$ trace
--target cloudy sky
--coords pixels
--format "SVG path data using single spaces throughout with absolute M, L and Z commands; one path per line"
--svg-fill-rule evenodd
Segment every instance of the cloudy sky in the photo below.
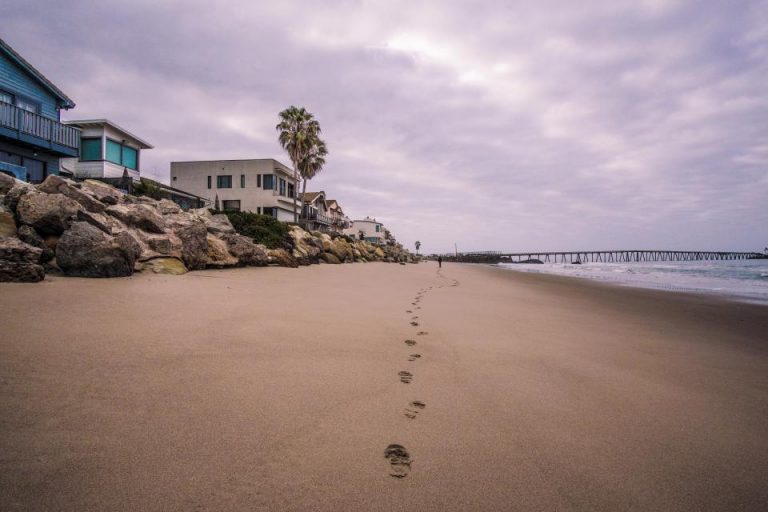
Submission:
M 276 140 L 277 113 L 290 104 L 305 106 L 320 120 L 330 151 L 327 167 L 308 187 L 338 199 L 351 217 L 376 216 L 406 245 L 420 239 L 426 252 L 458 250 L 563 250 L 620 248 L 761 249 L 768 244 L 768 2 L 759 0 L 566 0 L 454 2 L 328 0 L 323 2 L 77 1 L 5 1 L 0 4 L 0 36 L 48 76 L 78 104 L 65 119 L 107 117 L 156 145 L 143 155 L 143 174 L 168 182 L 170 160 L 273 158 L 289 162 Z

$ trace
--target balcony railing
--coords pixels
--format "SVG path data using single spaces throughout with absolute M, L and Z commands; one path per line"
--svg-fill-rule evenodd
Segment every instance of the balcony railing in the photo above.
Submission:
M 80 130 L 76 128 L 19 108 L 9 103 L 0 102 L 0 126 L 43 140 L 47 142 L 79 151 L 80 143 Z
M 314 221 L 320 224 L 331 225 L 333 224 L 333 218 L 329 216 L 319 213 L 316 208 L 307 207 L 306 204 L 303 210 L 303 217 L 309 220 Z

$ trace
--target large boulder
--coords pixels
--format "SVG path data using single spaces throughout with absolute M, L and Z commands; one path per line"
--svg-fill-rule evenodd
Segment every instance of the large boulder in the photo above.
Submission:
M 5 194 L 4 202 L 6 207 L 12 212 L 16 213 L 19 200 L 26 194 L 39 194 L 40 192 L 31 184 L 17 180 L 14 180 L 14 185 Z
M 225 214 L 217 214 L 216 215 L 204 216 L 202 218 L 206 225 L 208 232 L 217 236 L 220 236 L 226 234 L 235 234 L 236 232 L 229 219 Z
M 115 188 L 102 182 L 94 180 L 85 180 L 81 185 L 82 190 L 101 202 L 107 205 L 116 205 L 124 195 L 124 194 Z
M 269 264 L 284 267 L 297 268 L 299 265 L 298 261 L 290 254 L 284 249 L 271 249 L 267 250 L 268 260 Z
M 19 239 L 14 237 L 7 237 L 5 238 L 0 238 L 0 282 L 37 282 L 43 280 L 45 275 L 45 271 L 39 263 L 42 253 L 42 249 L 25 243 Z
M 187 273 L 188 270 L 182 261 L 173 257 L 159 257 L 141 263 L 141 267 L 142 271 L 150 271 L 157 274 L 181 275 Z
M 120 204 L 110 206 L 106 208 L 106 213 L 118 219 L 124 223 L 151 233 L 164 233 L 166 229 L 166 223 L 163 217 L 158 213 L 156 209 L 147 204 Z
M 351 246 L 349 245 L 347 241 L 342 238 L 338 238 L 332 241 L 330 247 L 329 252 L 331 253 L 342 262 L 345 261 L 352 256 Z
M 321 258 L 324 262 L 332 264 L 339 264 L 343 262 L 338 258 L 338 257 L 331 253 L 326 252 L 326 253 L 321 254 Z
M 213 268 L 222 268 L 236 266 L 239 264 L 238 259 L 230 254 L 227 243 L 222 240 L 217 238 L 209 234 L 207 236 L 207 257 L 206 266 Z
M 12 188 L 13 188 L 18 180 L 4 173 L 0 172 L 0 194 L 5 194 Z
M 0 202 L 0 238 L 8 237 L 12 237 L 16 236 L 17 232 L 15 218 L 12 212 Z
M 49 175 L 44 182 L 37 186 L 39 191 L 49 194 L 61 194 L 77 202 L 89 212 L 100 213 L 104 211 L 105 205 L 100 201 L 81 190 L 82 184 L 61 177 L 57 175 Z
M 54 258 L 55 254 L 55 243 L 52 249 L 47 242 L 32 228 L 29 226 L 23 225 L 19 227 L 17 234 L 18 238 L 25 243 L 40 248 L 42 252 L 40 260 L 43 264 Z
M 207 231 L 205 225 L 201 220 L 196 222 L 192 222 L 175 230 L 175 234 L 180 240 L 182 245 L 181 252 L 182 259 L 189 270 L 197 270 L 205 268 L 208 257 L 208 246 Z
M 227 245 L 229 253 L 237 259 L 240 266 L 264 266 L 268 264 L 268 257 L 264 247 L 253 243 L 251 239 L 245 236 L 237 234 L 225 234 L 220 237 Z
M 39 233 L 43 235 L 59 235 L 69 228 L 76 218 L 77 214 L 82 208 L 77 202 L 63 195 L 55 194 L 25 193 L 19 200 L 17 208 L 17 216 L 20 223 L 31 226 Z
M 56 262 L 58 266 L 66 275 L 84 277 L 116 277 L 129 276 L 133 273 L 135 264 L 140 248 L 134 238 L 126 232 L 121 233 L 114 237 L 110 236 L 94 226 L 86 222 L 75 222 L 60 238 L 56 247 Z
M 176 203 L 169 199 L 162 198 L 158 201 L 156 206 L 159 212 L 164 215 L 181 213 L 182 209 Z

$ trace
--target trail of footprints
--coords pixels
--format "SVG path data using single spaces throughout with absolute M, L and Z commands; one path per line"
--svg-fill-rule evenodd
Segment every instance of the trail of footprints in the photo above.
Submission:
M 400 479 L 405 478 L 411 471 L 412 458 L 406 448 L 398 444 L 390 444 L 383 453 L 390 466 L 390 476 Z M 413 313 L 421 308 L 420 303 L 422 299 L 433 287 L 429 286 L 428 288 L 419 290 L 412 304 L 413 308 L 405 311 L 408 315 L 413 315 L 410 319 L 410 326 L 419 327 L 419 316 Z M 426 408 L 426 403 L 420 400 L 412 400 L 404 411 L 404 416 L 410 420 L 415 420 L 420 412 Z M 399 380 L 404 384 L 410 384 L 413 380 L 414 376 L 412 372 L 407 370 L 403 370 L 398 373 Z M 422 357 L 420 353 L 411 353 L 408 357 L 408 362 L 415 362 Z M 407 339 L 403 342 L 409 347 L 417 346 L 417 341 L 413 339 Z M 440 288 L 446 286 L 455 287 L 459 285 L 459 281 L 451 278 L 451 284 L 436 286 Z M 418 330 L 416 336 L 428 336 L 428 331 Z M 441 278 L 446 279 L 438 268 L 437 274 Z

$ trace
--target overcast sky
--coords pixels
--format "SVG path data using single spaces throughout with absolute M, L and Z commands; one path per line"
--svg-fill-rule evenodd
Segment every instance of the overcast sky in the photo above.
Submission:
M 292 104 L 307 107 L 320 121 L 330 152 L 326 169 L 307 187 L 339 200 L 350 217 L 376 216 L 407 246 L 420 239 L 426 252 L 458 250 L 551 250 L 656 248 L 754 250 L 768 246 L 768 2 L 759 0 L 615 0 L 359 1 L 329 0 L 321 2 L 67 1 L 4 0 L 0 5 L 0 36 L 78 103 L 64 118 L 108 118 L 155 145 L 142 155 L 142 174 L 168 182 L 170 160 L 273 158 L 290 163 L 276 141 L 277 112 Z

